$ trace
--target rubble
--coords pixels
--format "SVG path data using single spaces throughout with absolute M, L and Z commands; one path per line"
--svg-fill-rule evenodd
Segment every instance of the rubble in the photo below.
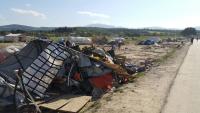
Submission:
M 143 72 L 149 69 L 152 65 L 153 60 L 147 58 L 139 63 L 133 62 L 127 62 L 130 56 L 125 57 L 124 55 L 115 55 L 115 53 L 113 49 L 107 51 L 104 49 L 98 48 L 93 46 L 80 49 L 78 45 L 74 46 L 67 47 L 62 44 L 48 41 L 40 40 L 34 40 L 25 46 L 22 50 L 14 52 L 14 54 L 9 56 L 0 63 L 0 95 L 5 95 L 0 98 L 0 101 L 7 101 L 2 105 L 0 103 L 0 106 L 4 106 L 10 105 L 15 107 L 16 111 L 27 112 L 26 110 L 35 109 L 35 112 L 40 112 L 40 109 L 44 108 L 50 110 L 60 111 L 65 112 L 76 112 L 80 110 L 91 98 L 99 98 L 103 94 L 111 90 L 117 85 L 128 83 L 129 78 L 134 76 L 136 73 Z M 75 103 L 80 103 L 77 101 L 83 99 L 84 103 L 83 102 L 77 107 L 70 111 Z M 77 95 L 74 99 L 70 98 L 65 99 L 66 95 Z M 129 51 L 126 46 L 123 52 Z M 51 106 L 58 104 L 58 106 L 54 108 Z M 117 50 L 118 54 L 122 51 L 121 50 Z M 80 94 L 86 95 L 88 96 L 80 96 Z M 14 72 L 18 69 L 18 73 Z M 5 92 L 9 90 L 9 93 Z M 15 101 L 12 100 L 13 97 Z

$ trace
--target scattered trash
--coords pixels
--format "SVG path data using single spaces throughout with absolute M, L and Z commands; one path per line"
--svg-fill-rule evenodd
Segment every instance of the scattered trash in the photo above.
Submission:
M 21 50 L 13 49 L 12 53 L 9 57 L 5 58 L 0 58 L 1 63 L 0 64 L 0 102 L 4 102 L 0 106 L 0 107 L 13 106 L 17 112 L 21 111 L 21 113 L 30 111 L 34 109 L 38 113 L 43 109 L 53 110 L 57 111 L 66 112 L 76 112 L 80 110 L 91 98 L 100 98 L 102 94 L 115 89 L 115 86 L 123 84 L 128 83 L 130 77 L 133 77 L 136 73 L 143 72 L 149 69 L 152 64 L 152 60 L 146 60 L 139 65 L 134 64 L 126 62 L 126 57 L 118 55 L 115 55 L 114 49 L 109 50 L 107 51 L 103 49 L 92 46 L 90 47 L 79 48 L 79 45 L 75 46 L 67 46 L 62 42 L 57 43 L 51 42 L 47 40 L 33 40 L 22 49 Z M 145 42 L 148 44 L 155 43 L 153 40 L 149 42 Z M 88 96 L 81 96 L 86 95 Z
M 151 37 L 149 38 L 144 41 L 139 42 L 138 45 L 152 45 L 160 43 L 162 40 L 158 37 Z

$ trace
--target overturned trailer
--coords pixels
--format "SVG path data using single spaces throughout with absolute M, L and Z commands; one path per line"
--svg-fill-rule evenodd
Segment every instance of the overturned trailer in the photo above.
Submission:
M 50 88 L 55 89 L 58 87 L 65 86 L 63 90 L 68 90 L 67 86 L 68 87 L 75 86 L 75 88 L 79 88 L 83 91 L 88 95 L 95 95 L 96 88 L 104 91 L 111 89 L 114 81 L 127 81 L 128 75 L 126 71 L 120 66 L 115 64 L 111 64 L 92 57 L 86 55 L 80 52 L 76 51 L 72 49 L 56 43 L 40 40 L 35 40 L 31 42 L 19 52 L 17 52 L 10 56 L 6 59 L 0 64 L 0 75 L 1 79 L 0 92 L 1 95 L 4 95 L 4 97 L 0 97 L 0 100 L 5 100 L 10 105 L 14 104 L 17 109 L 18 110 L 25 107 L 22 106 L 28 105 L 26 103 L 35 103 L 34 100 L 43 100 L 47 98 L 52 98 L 51 94 L 48 94 Z M 34 108 L 40 109 L 37 104 L 33 104 Z M 11 93 L 4 93 L 9 90 Z M 15 72 L 16 69 L 19 72 Z M 13 100 L 8 98 L 14 98 Z

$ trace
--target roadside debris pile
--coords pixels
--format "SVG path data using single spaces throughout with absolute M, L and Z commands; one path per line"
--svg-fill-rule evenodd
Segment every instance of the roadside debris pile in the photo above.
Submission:
M 152 45 L 144 45 L 128 44 L 124 45 L 121 49 L 116 50 L 116 54 L 121 56 L 125 56 L 126 57 L 126 61 L 132 64 L 136 65 L 140 67 L 144 66 L 146 64 L 150 66 L 145 66 L 146 68 L 147 69 L 151 67 L 156 63 L 157 59 L 161 58 L 169 53 L 174 50 L 182 47 L 186 43 L 185 40 L 181 39 L 183 40 L 178 39 L 180 40 L 160 40 L 156 40 L 160 43 L 156 43 Z
M 127 83 L 130 77 L 132 77 L 134 73 L 145 71 L 148 66 L 149 66 L 150 62 L 146 62 L 143 67 L 136 66 L 136 65 L 125 62 L 125 57 L 115 56 L 113 49 L 107 52 L 102 49 L 93 47 L 86 47 L 81 50 L 78 46 L 71 47 L 67 46 L 67 47 L 60 44 L 41 40 L 35 40 L 31 42 L 20 51 L 13 54 L 8 57 L 0 63 L 0 106 L 4 112 L 6 108 L 14 107 L 16 111 L 21 113 L 29 111 L 41 112 L 39 108 L 44 108 L 53 110 L 57 111 L 61 110 L 63 112 L 76 112 L 82 108 L 91 98 L 90 95 L 94 98 L 98 98 L 104 93 L 111 90 L 116 85 Z M 65 96 L 68 95 L 73 95 L 76 94 L 83 94 L 89 96 L 78 96 L 79 100 L 73 96 Z M 72 110 L 70 107 L 74 106 L 74 103 L 79 104 L 79 107 L 77 107 Z M 59 99 L 55 101 L 55 97 L 59 97 Z M 63 98 L 65 101 L 60 102 Z M 62 102 L 64 105 L 59 106 Z M 112 52 L 112 56 L 108 54 Z M 56 108 L 55 105 L 59 105 Z M 64 103 L 67 101 L 69 103 Z

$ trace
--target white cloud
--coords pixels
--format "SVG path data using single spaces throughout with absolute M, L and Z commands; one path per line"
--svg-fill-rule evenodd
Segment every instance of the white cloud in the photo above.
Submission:
M 27 7 L 31 7 L 31 4 L 28 3 L 24 5 Z
M 110 18 L 110 16 L 105 14 L 97 13 L 92 12 L 88 11 L 79 11 L 76 13 L 83 15 L 87 15 L 91 17 L 95 17 L 106 18 L 106 19 Z
M 11 12 L 12 11 L 19 14 L 26 15 L 30 15 L 35 17 L 39 17 L 43 19 L 46 19 L 46 15 L 42 13 L 32 10 L 28 10 L 13 8 L 11 8 Z

